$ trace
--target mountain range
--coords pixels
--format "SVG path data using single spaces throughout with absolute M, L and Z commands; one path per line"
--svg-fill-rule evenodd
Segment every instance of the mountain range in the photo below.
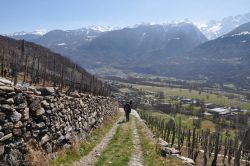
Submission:
M 217 38 L 231 31 L 241 25 L 245 23 L 250 22 L 250 13 L 246 13 L 248 14 L 236 15 L 238 16 L 232 16 L 226 17 L 220 20 L 212 20 L 206 23 L 194 23 L 206 37 L 210 40 Z
M 106 66 L 108 65 L 116 68 L 120 68 L 124 69 L 129 68 L 133 68 L 133 65 L 152 65 L 152 62 L 156 64 L 162 62 L 162 58 L 165 59 L 172 56 L 178 56 L 200 44 L 208 40 L 206 38 L 193 24 L 182 22 L 184 23 L 161 25 L 141 25 L 134 27 L 108 31 L 101 31 L 97 29 L 85 28 L 74 30 L 69 30 L 65 31 L 61 30 L 53 30 L 43 35 L 27 34 L 24 35 L 10 36 L 16 39 L 23 39 L 34 42 L 51 49 L 56 52 L 60 53 L 70 58 L 74 61 L 89 69 Z M 146 60 L 142 62 L 143 58 Z M 110 63 L 112 59 L 112 64 Z
M 250 75 L 248 71 L 250 63 L 249 56 L 250 52 L 249 37 L 250 28 L 249 23 L 239 25 L 246 22 L 250 19 L 250 14 L 246 14 L 233 17 L 224 18 L 220 21 L 211 21 L 205 25 L 195 24 L 188 22 L 183 22 L 159 25 L 141 25 L 119 29 L 101 28 L 91 28 L 91 27 L 74 30 L 55 30 L 47 32 L 44 35 L 31 33 L 33 34 L 12 35 L 11 37 L 18 39 L 24 39 L 42 45 L 66 56 L 89 70 L 101 75 L 109 73 L 115 74 L 119 76 L 125 73 L 132 72 L 159 75 L 193 80 L 200 79 L 212 82 L 223 83 L 231 83 L 246 87 L 249 86 L 249 81 Z
M 237 27 L 245 23 L 250 22 L 250 13 L 245 13 L 247 14 L 244 14 L 222 18 L 221 20 L 211 20 L 207 22 L 193 22 L 194 25 L 207 37 L 207 39 L 211 40 L 221 36 L 231 31 Z M 36 30 L 32 32 L 23 32 L 25 31 L 10 33 L 6 34 L 2 34 L 2 35 L 12 37 L 16 39 L 25 39 L 32 40 L 37 37 L 38 38 L 47 33 L 47 31 L 43 29 L 39 30 Z M 83 28 L 81 29 L 83 30 L 91 30 L 101 32 L 116 30 L 122 29 L 124 28 L 105 26 L 97 26 L 94 25 Z M 183 22 L 192 23 L 187 19 L 183 20 L 185 21 L 180 21 Z M 141 24 L 135 25 L 133 27 L 140 25 L 148 25 L 144 23 Z M 76 32 L 77 31 L 82 30 L 77 28 Z M 70 31 L 74 31 L 74 30 L 70 30 Z M 171 24 L 173 23 L 168 23 Z
M 238 27 L 232 31 L 216 39 L 208 41 L 191 50 L 180 58 L 175 58 L 175 66 L 171 62 L 168 66 L 169 70 L 164 75 L 174 75 L 170 72 L 178 73 L 178 76 L 187 79 L 203 78 L 211 82 L 215 82 L 223 84 L 228 83 L 228 84 L 232 83 L 241 87 L 249 88 L 250 84 L 250 72 L 249 68 L 250 64 L 250 22 L 242 25 Z M 157 66 L 157 70 L 161 67 Z

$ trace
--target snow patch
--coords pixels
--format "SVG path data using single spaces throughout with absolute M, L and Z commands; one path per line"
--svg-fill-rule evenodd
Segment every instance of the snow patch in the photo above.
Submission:
M 13 36 L 18 36 L 29 35 L 30 34 L 43 36 L 44 34 L 48 32 L 47 30 L 43 29 L 39 29 L 31 32 L 27 32 L 23 31 L 11 33 L 3 34 L 4 36 L 15 37 Z
M 45 29 L 40 29 L 36 30 L 30 33 L 37 35 L 41 35 L 41 36 L 47 33 L 48 31 Z
M 231 35 L 232 37 L 237 36 L 246 35 L 250 35 L 250 32 L 246 31 L 242 31 L 244 32 L 239 32 L 241 33 Z
M 28 34 L 28 33 L 24 31 L 19 31 L 21 32 L 17 32 L 4 34 L 2 35 L 6 36 L 10 36 L 10 37 L 14 36 L 18 36 L 21 35 L 19 36 L 24 35 Z
M 97 37 L 95 36 L 86 36 L 85 40 L 90 41 L 94 39 L 95 38 Z
M 113 30 L 113 28 L 109 26 L 103 26 L 91 25 L 93 26 L 89 26 L 88 28 L 96 31 L 104 32 Z
M 215 21 L 210 21 L 209 23 L 205 23 L 197 22 L 194 23 L 199 30 L 209 39 L 213 39 L 218 37 L 220 34 L 220 32 L 223 26 L 221 22 Z
M 209 26 L 205 23 L 195 22 L 194 24 L 198 29 L 207 28 Z
M 210 27 L 208 31 L 215 33 L 217 33 L 222 27 L 221 23 L 217 23 L 217 24 L 211 27 L 211 29 Z
M 244 40 L 242 41 L 240 42 L 242 43 L 246 43 L 248 41 Z
M 63 46 L 67 44 L 65 43 L 61 43 L 57 44 L 59 46 Z
M 179 37 L 175 37 L 177 38 L 168 39 L 168 41 L 173 40 L 180 40 L 180 38 Z

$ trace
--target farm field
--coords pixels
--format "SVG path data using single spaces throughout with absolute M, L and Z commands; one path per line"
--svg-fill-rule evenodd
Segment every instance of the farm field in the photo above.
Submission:
M 176 124 L 178 124 L 180 120 L 183 127 L 186 127 L 191 129 L 194 128 L 193 121 L 193 120 L 198 117 L 187 115 L 186 115 L 178 113 L 174 116 L 173 116 L 169 114 L 159 112 L 155 110 L 147 110 L 145 111 L 149 112 L 152 116 L 162 118 L 167 121 L 170 121 L 168 120 L 172 119 L 174 120 Z M 208 128 L 211 132 L 215 132 L 218 125 L 211 121 L 206 119 L 202 119 L 201 122 L 200 128 L 199 129 L 206 131 Z M 231 129 L 229 130 L 225 128 L 223 129 L 221 129 L 224 134 L 226 134 L 226 133 L 232 137 L 234 137 L 236 129 Z
M 207 103 L 211 103 L 228 106 L 239 106 L 243 109 L 250 109 L 250 103 L 240 101 L 236 99 L 229 99 L 228 97 L 221 95 L 213 94 L 205 92 L 198 93 L 200 92 L 196 90 L 193 90 L 184 89 L 176 88 L 162 87 L 152 86 L 140 85 L 132 84 L 133 88 L 135 88 L 140 89 L 144 91 L 155 92 L 164 92 L 166 101 L 171 96 L 181 96 L 196 99 L 204 100 L 206 104 Z

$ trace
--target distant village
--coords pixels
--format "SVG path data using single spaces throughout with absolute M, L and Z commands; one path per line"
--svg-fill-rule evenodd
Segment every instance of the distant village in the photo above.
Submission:
M 156 96 L 157 94 L 153 92 L 142 91 L 135 88 L 130 87 L 128 88 L 132 91 L 125 93 L 115 93 L 116 99 L 117 97 L 121 104 L 128 100 L 133 100 L 135 104 L 135 108 L 137 106 L 151 107 L 155 107 L 162 108 L 159 110 L 164 110 L 171 109 L 173 106 L 173 102 L 177 103 L 181 103 L 181 105 L 186 106 L 192 105 L 195 106 L 200 107 L 202 102 L 202 101 L 198 99 L 194 99 L 181 96 L 170 96 L 170 101 L 173 101 L 171 102 L 163 102 L 159 101 Z M 205 109 L 204 115 L 209 116 L 217 115 L 218 116 L 223 116 L 223 117 L 236 115 L 240 112 L 247 112 L 248 110 L 241 109 L 240 107 L 236 106 L 233 107 L 229 107 L 212 103 L 204 103 Z
M 249 110 L 241 110 L 241 108 L 237 106 L 233 107 L 227 107 L 225 106 L 212 103 L 207 103 L 205 104 L 206 112 L 203 114 L 210 116 L 208 115 L 212 115 L 216 114 L 222 116 L 231 115 L 235 115 L 239 113 L 240 112 L 244 112 Z M 182 104 L 191 105 L 195 105 L 200 106 L 201 101 L 197 99 L 193 99 L 184 97 L 176 96 L 172 96 L 171 99 L 174 100 L 181 102 Z
M 249 110 L 244 110 L 237 106 L 233 107 L 229 107 L 212 103 L 204 103 L 205 109 L 204 115 L 209 116 L 215 115 L 224 116 L 229 116 L 236 115 L 240 112 L 246 112 Z M 177 102 L 181 103 L 183 105 L 189 106 L 187 105 L 201 106 L 201 103 L 202 101 L 198 99 L 194 99 L 180 96 L 170 96 L 171 100 Z M 168 109 L 171 108 L 172 104 L 170 103 L 161 103 L 160 105 L 163 109 L 164 107 Z

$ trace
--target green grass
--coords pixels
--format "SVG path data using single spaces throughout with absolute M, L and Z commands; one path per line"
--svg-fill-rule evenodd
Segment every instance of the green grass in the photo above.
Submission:
M 83 156 L 87 155 L 97 144 L 99 144 L 104 137 L 112 127 L 117 120 L 121 115 L 122 114 L 117 114 L 116 116 L 111 119 L 104 122 L 103 125 L 93 131 L 87 139 L 83 141 L 79 144 L 72 146 L 74 147 L 70 149 L 65 151 L 60 152 L 58 156 L 51 162 L 51 165 L 55 165 L 55 166 L 63 164 L 66 165 L 68 164 L 69 165 L 76 161 L 80 160 Z
M 54 159 L 50 165 L 57 166 L 61 165 L 62 164 L 69 165 L 74 161 L 76 161 L 80 159 L 81 157 L 79 153 L 71 150 L 67 150 L 66 152 L 63 152 L 63 154 L 59 154 L 56 158 L 57 159 Z
M 108 166 L 106 165 L 113 166 L 127 166 L 128 163 L 131 157 L 133 149 L 132 133 L 131 126 L 131 122 L 127 123 L 123 123 L 118 127 L 116 132 L 115 134 L 109 143 L 107 147 L 101 155 L 99 159 L 95 164 L 97 166 Z
M 142 125 L 140 124 L 139 123 L 137 119 L 136 121 L 136 125 L 138 130 L 139 138 L 140 136 L 140 141 L 142 146 L 143 156 L 144 157 L 143 164 L 146 166 L 154 166 L 152 165 L 160 166 L 164 166 L 166 161 L 166 165 L 176 166 L 180 166 L 184 165 L 181 161 L 173 157 L 170 157 L 166 158 L 166 159 L 156 152 L 156 146 L 154 141 L 149 139 L 147 135 L 145 133 Z
M 246 103 L 242 104 L 241 108 L 243 109 L 250 110 L 250 103 Z
M 178 124 L 180 119 L 181 119 L 181 122 L 182 126 L 189 128 L 193 128 L 194 127 L 193 124 L 193 120 L 195 117 L 193 116 L 181 114 L 177 113 L 175 117 L 171 115 L 159 112 L 152 111 L 148 111 L 148 113 L 149 113 L 153 116 L 162 118 L 167 121 L 171 119 L 173 119 L 174 120 L 176 124 Z M 210 131 L 215 131 L 216 129 L 216 124 L 209 120 L 203 119 L 202 118 L 201 125 L 201 129 L 205 130 L 210 129 Z
M 171 119 L 173 119 L 176 123 L 177 125 L 180 119 L 181 119 L 181 124 L 186 127 L 191 128 L 193 128 L 193 116 L 189 116 L 181 114 L 179 114 L 177 113 L 175 117 L 168 114 L 157 112 L 152 112 L 152 115 L 158 117 L 160 117 L 166 120 L 167 121 Z
M 208 129 L 213 132 L 216 131 L 216 123 L 215 125 L 212 121 L 206 120 L 202 120 L 201 125 L 201 129 L 205 130 Z

